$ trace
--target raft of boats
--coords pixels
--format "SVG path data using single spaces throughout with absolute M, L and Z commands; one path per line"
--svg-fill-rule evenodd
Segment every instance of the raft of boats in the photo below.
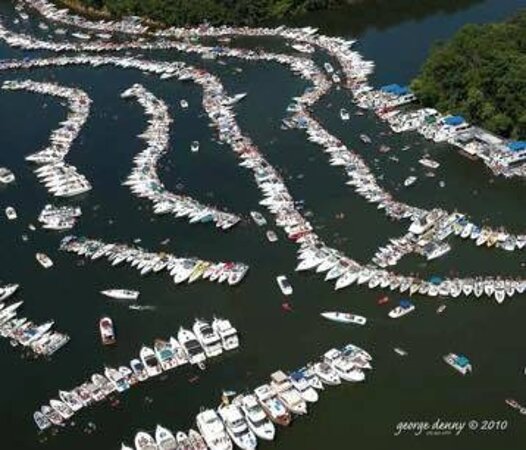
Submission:
M 54 321 L 48 321 L 42 324 L 37 324 L 25 317 L 19 317 L 18 314 L 20 308 L 24 302 L 20 301 L 9 303 L 5 302 L 18 290 L 19 285 L 15 284 L 9 284 L 0 287 L 0 335 L 9 340 L 13 347 L 21 346 L 37 356 L 50 356 L 68 343 L 70 339 L 68 335 L 52 330 L 54 326 Z
M 184 282 L 192 283 L 200 279 L 221 283 L 225 282 L 232 286 L 241 282 L 248 270 L 248 266 L 242 263 L 228 262 L 220 262 L 216 263 L 205 261 L 195 258 L 182 258 L 163 252 L 149 252 L 139 247 L 132 247 L 125 244 L 108 243 L 98 240 L 72 236 L 67 236 L 61 241 L 60 249 L 92 260 L 96 260 L 104 257 L 114 266 L 125 263 L 139 271 L 142 276 L 151 273 L 158 273 L 162 271 L 168 272 L 176 285 Z
M 189 438 L 192 431 L 188 434 L 175 434 L 163 427 L 157 426 L 154 437 L 146 431 L 139 431 L 135 436 L 135 450 L 164 450 L 189 449 L 232 450 L 235 446 L 243 450 L 255 450 L 259 441 L 274 441 L 278 426 L 285 427 L 291 424 L 298 417 L 308 414 L 309 410 L 319 399 L 320 394 L 327 387 L 338 385 L 344 382 L 363 382 L 366 377 L 366 372 L 372 369 L 372 358 L 369 353 L 353 344 L 349 344 L 340 349 L 333 348 L 327 351 L 317 360 L 289 373 L 279 370 L 271 374 L 268 382 L 242 394 L 231 392 L 223 392 L 223 401 L 218 408 L 203 408 L 196 416 L 196 425 L 198 432 L 194 432 L 194 436 L 200 436 L 205 444 L 201 447 L 178 447 L 177 443 Z M 121 450 L 131 449 L 123 444 Z
M 105 399 L 112 394 L 122 393 L 134 386 L 178 367 L 189 364 L 198 366 L 203 369 L 206 361 L 219 356 L 224 352 L 232 351 L 239 347 L 239 340 L 238 333 L 228 319 L 214 317 L 211 323 L 201 319 L 196 319 L 191 330 L 180 327 L 177 334 L 177 338 L 157 339 L 152 347 L 146 346 L 142 347 L 137 358 L 132 359 L 128 365 L 123 365 L 116 368 L 106 366 L 102 373 L 95 373 L 79 386 L 69 390 L 60 390 L 57 398 L 51 400 L 36 411 L 33 416 L 36 426 L 42 431 L 54 426 L 64 425 L 80 410 Z
M 85 176 L 79 173 L 75 167 L 64 162 L 66 156 L 89 116 L 91 100 L 87 94 L 80 89 L 70 88 L 53 83 L 38 82 L 30 80 L 14 81 L 8 80 L 3 83 L 2 90 L 20 90 L 58 97 L 67 101 L 69 109 L 67 119 L 61 122 L 61 126 L 52 132 L 49 146 L 42 150 L 26 157 L 26 159 L 39 165 L 34 171 L 39 180 L 54 197 L 72 197 L 91 190 L 91 185 Z

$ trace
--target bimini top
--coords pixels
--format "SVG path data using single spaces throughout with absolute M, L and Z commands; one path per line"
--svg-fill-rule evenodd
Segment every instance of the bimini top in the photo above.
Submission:
M 512 141 L 508 143 L 507 146 L 511 151 L 515 152 L 519 152 L 525 150 L 526 150 L 526 141 Z
M 412 305 L 412 303 L 407 299 L 401 299 L 399 303 L 400 306 L 405 309 L 411 307 Z
M 406 95 L 412 92 L 410 90 L 407 86 L 401 86 L 397 84 L 390 84 L 380 88 L 382 92 L 383 92 L 399 96 Z
M 446 125 L 455 126 L 457 126 L 465 122 L 465 119 L 461 116 L 458 115 L 454 116 L 450 116 L 446 117 L 443 121 Z
M 443 281 L 441 277 L 437 276 L 432 276 L 429 280 L 429 282 L 435 285 L 438 285 Z
M 470 362 L 468 358 L 462 355 L 460 355 L 456 358 L 456 362 L 459 366 L 464 367 L 470 364 Z

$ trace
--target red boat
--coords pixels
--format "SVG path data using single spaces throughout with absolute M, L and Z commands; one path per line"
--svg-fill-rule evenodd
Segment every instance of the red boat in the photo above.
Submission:
M 99 329 L 101 337 L 102 343 L 105 345 L 112 345 L 116 343 L 114 328 L 111 318 L 107 317 L 102 317 L 99 322 Z
M 378 299 L 377 303 L 380 305 L 387 304 L 385 303 L 389 302 L 389 297 L 387 296 L 385 296 Z

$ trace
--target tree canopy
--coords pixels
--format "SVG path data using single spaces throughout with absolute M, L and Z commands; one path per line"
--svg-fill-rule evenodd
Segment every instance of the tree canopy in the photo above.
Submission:
M 85 6 L 97 9 L 104 9 L 115 16 L 132 15 L 145 16 L 156 21 L 172 25 L 181 26 L 191 24 L 197 24 L 206 21 L 212 24 L 228 24 L 253 25 L 261 22 L 311 10 L 324 9 L 336 6 L 343 3 L 343 0 L 80 0 L 79 3 Z
M 412 88 L 426 106 L 432 106 L 441 111 L 461 114 L 474 123 L 503 136 L 515 138 L 526 138 L 526 9 L 507 22 L 484 25 L 465 25 L 448 43 L 438 43 L 432 49 L 417 78 L 412 82 Z

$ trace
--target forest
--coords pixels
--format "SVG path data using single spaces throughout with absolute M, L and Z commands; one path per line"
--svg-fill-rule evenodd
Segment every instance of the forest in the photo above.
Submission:
M 344 0 L 77 0 L 82 6 L 106 11 L 114 16 L 134 15 L 147 17 L 155 21 L 178 26 L 207 22 L 213 24 L 255 25 L 267 21 L 314 10 L 331 8 L 349 2 Z M 63 2 L 69 4 L 72 2 Z
M 473 123 L 501 135 L 517 139 L 526 137 L 526 9 L 505 22 L 482 25 L 467 25 L 458 31 L 452 39 L 445 43 L 437 43 L 432 49 L 429 56 L 411 85 L 423 105 L 434 107 L 440 111 L 461 114 Z

